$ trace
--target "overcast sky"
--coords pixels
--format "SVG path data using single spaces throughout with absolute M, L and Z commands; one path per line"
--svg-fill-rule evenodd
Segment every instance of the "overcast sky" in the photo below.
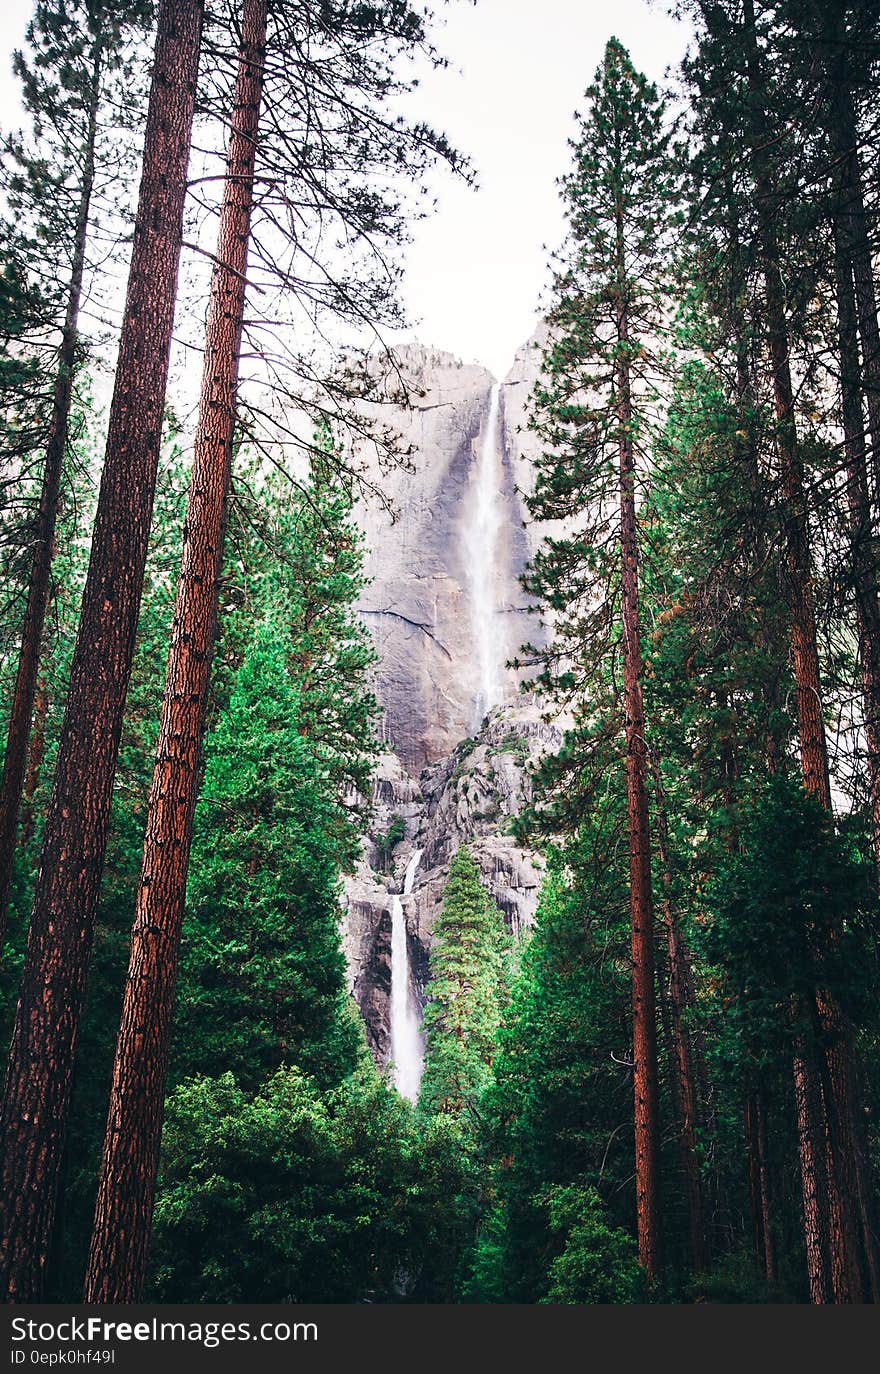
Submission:
M 417 227 L 408 258 L 406 299 L 414 326 L 409 336 L 453 352 L 466 361 L 481 361 L 500 376 L 508 369 L 515 350 L 530 335 L 546 270 L 546 245 L 555 246 L 563 230 L 554 180 L 566 170 L 573 115 L 612 32 L 628 47 L 637 66 L 658 82 L 682 53 L 687 33 L 666 15 L 664 0 L 477 0 L 453 0 L 449 5 L 435 4 L 442 21 L 436 28 L 437 45 L 452 62 L 449 70 L 425 73 L 420 93 L 411 100 L 412 113 L 443 129 L 474 163 L 481 188 L 475 192 L 441 177 L 437 213 Z M 17 121 L 8 57 L 21 40 L 32 9 L 32 0 L 1 0 L 0 23 L 3 81 L 0 96 L 0 123 L 6 128 Z
M 629 49 L 636 66 L 660 83 L 667 67 L 682 57 L 687 33 L 666 14 L 665 0 L 479 0 L 476 6 L 457 0 L 440 10 L 447 22 L 437 31 L 438 44 L 457 69 L 429 75 L 422 86 L 420 106 L 474 160 L 481 188 L 475 193 L 448 183 L 440 187 L 440 206 L 434 219 L 417 227 L 409 258 L 407 298 L 412 315 L 422 317 L 414 335 L 469 360 L 479 360 L 501 376 L 509 367 L 514 351 L 532 332 L 538 298 L 546 277 L 547 246 L 556 247 L 563 231 L 555 180 L 567 170 L 574 114 L 602 56 L 606 40 L 614 33 Z

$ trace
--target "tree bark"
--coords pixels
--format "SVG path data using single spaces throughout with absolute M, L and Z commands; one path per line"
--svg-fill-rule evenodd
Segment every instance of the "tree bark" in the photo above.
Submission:
M 819 57 L 824 57 L 833 165 L 834 208 L 831 216 L 834 242 L 834 274 L 838 324 L 841 406 L 847 479 L 846 495 L 861 664 L 868 777 L 875 859 L 880 883 L 880 601 L 873 544 L 872 489 L 862 397 L 866 396 L 874 466 L 880 461 L 880 339 L 857 147 L 857 129 L 844 61 L 834 61 L 840 45 L 839 33 L 829 31 L 820 9 L 816 10 L 822 42 Z M 862 337 L 863 363 L 859 353 L 859 332 Z
M 772 174 L 765 157 L 770 132 L 763 102 L 763 86 L 753 0 L 744 0 L 744 32 L 752 106 L 751 159 L 757 204 L 759 249 L 765 289 L 768 340 L 776 420 L 776 441 L 780 467 L 792 641 L 802 773 L 805 790 L 831 812 L 832 804 L 823 714 L 804 477 L 797 437 L 784 287 L 774 215 Z M 859 1268 L 853 1198 L 855 1191 L 852 1109 L 848 1041 L 841 1011 L 829 994 L 819 991 L 815 998 L 827 1059 L 827 1097 L 797 1089 L 801 1071 L 795 1064 L 795 1084 L 800 1108 L 809 1113 L 819 1103 L 820 1118 L 798 1130 L 802 1148 L 809 1139 L 824 1142 L 820 1154 L 827 1162 L 826 1208 L 815 1202 L 820 1229 L 827 1237 L 834 1302 L 856 1301 L 855 1278 Z M 821 968 L 823 946 L 835 937 L 820 921 L 815 930 L 817 967 Z M 802 1179 L 804 1200 L 822 1197 L 804 1175 Z M 801 1154 L 802 1171 L 819 1167 L 817 1160 L 809 1161 Z M 811 1273 L 811 1290 L 820 1291 L 818 1276 Z M 816 1255 L 807 1237 L 808 1263 Z
M 754 1095 L 755 1126 L 758 1166 L 759 1197 L 765 1272 L 768 1284 L 775 1284 L 777 1277 L 776 1250 L 772 1222 L 772 1207 L 769 1163 L 767 1145 L 765 1096 L 759 1089 Z
M 623 210 L 618 198 L 616 231 L 618 280 L 617 301 L 617 328 L 618 358 L 616 368 L 618 436 L 622 625 L 630 882 L 636 1203 L 639 1258 L 650 1283 L 659 1278 L 661 1270 L 659 1099 L 656 1033 L 654 932 L 647 777 L 648 761 L 642 690 L 642 662 L 639 622 L 639 566 L 635 492 L 635 459 L 632 435 L 633 413 L 628 355 L 630 341 L 625 262 Z
M 51 1235 L 76 1042 L 89 959 L 123 715 L 140 604 L 162 430 L 203 13 L 203 0 L 163 0 L 158 16 L 154 71 L 146 124 L 141 184 L 105 458 L 88 572 L 42 852 L 0 1122 L 4 1147 L 1 1186 L 2 1289 L 13 1302 L 39 1299 Z
M 880 333 L 872 251 L 868 228 L 858 148 L 858 134 L 851 90 L 841 81 L 835 84 L 835 132 L 840 181 L 840 216 L 854 280 L 856 312 L 862 347 L 862 379 L 867 408 L 873 476 L 872 491 L 875 506 L 880 506 Z
M 27 772 L 22 796 L 20 837 L 22 844 L 28 844 L 33 837 L 35 830 L 34 802 L 39 784 L 45 750 L 47 720 L 50 700 L 48 686 L 44 677 L 39 677 L 37 684 L 29 749 Z
M 767 1154 L 766 1113 L 763 1094 L 759 1086 L 747 1095 L 744 1112 L 748 1155 L 750 1204 L 752 1215 L 754 1245 L 757 1264 L 764 1272 L 768 1284 L 774 1284 L 777 1278 L 776 1249 L 773 1231 L 769 1163 Z
M 750 1093 L 746 1098 L 744 1106 L 744 1121 L 747 1151 L 747 1164 L 749 1200 L 752 1229 L 752 1237 L 756 1266 L 762 1270 L 765 1266 L 764 1231 L 761 1213 L 760 1184 L 759 1177 L 760 1169 L 758 1153 L 756 1116 L 755 1111 L 755 1093 Z
M 118 1040 L 84 1301 L 93 1303 L 138 1301 L 145 1275 L 159 1154 L 171 1023 L 216 620 L 235 427 L 236 399 L 256 152 L 266 44 L 267 0 L 244 0 L 240 50 L 215 268 L 212 278 L 204 368 L 179 580 L 125 993 Z
M 880 333 L 858 153 L 857 129 L 845 51 L 839 32 L 827 30 L 822 9 L 815 10 L 825 42 L 826 76 L 836 188 L 832 220 L 842 418 L 846 472 L 846 497 L 861 666 L 864 723 L 875 860 L 880 881 L 880 601 L 874 540 L 871 467 L 868 457 L 862 395 L 866 399 L 877 495 L 876 466 L 880 459 Z M 830 1094 L 850 1161 L 850 1187 L 854 1193 L 865 1275 L 855 1268 L 853 1283 L 855 1292 L 864 1278 L 872 1301 L 880 1301 L 880 1260 L 875 1233 L 876 1206 L 865 1133 L 857 1099 L 857 1073 L 851 1029 L 832 999 L 823 994 L 820 1010 L 827 1028 Z M 862 341 L 862 359 L 859 355 L 859 334 Z
M 824 1123 L 816 1098 L 818 1094 L 815 1072 L 799 1038 L 793 1061 L 793 1072 L 804 1222 L 804 1237 L 811 1304 L 827 1304 L 830 1300 L 827 1251 L 829 1230 L 825 1192 L 824 1166 L 820 1146 L 819 1132 L 824 1143 Z
M 64 460 L 67 444 L 79 334 L 78 325 L 95 169 L 95 151 L 105 37 L 99 30 L 91 48 L 91 72 L 85 140 L 82 151 L 82 173 L 72 247 L 71 271 L 62 330 L 29 578 L 28 592 L 0 787 L 0 959 L 6 934 L 8 899 L 15 854 L 17 829 L 25 778 L 43 632 L 50 591 L 52 558 Z

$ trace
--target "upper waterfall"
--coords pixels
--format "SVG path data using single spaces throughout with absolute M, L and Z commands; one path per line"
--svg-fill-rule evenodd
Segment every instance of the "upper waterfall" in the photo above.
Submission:
M 486 367 L 461 363 L 437 350 L 412 345 L 395 356 L 408 388 L 405 404 L 392 389 L 386 402 L 366 408 L 369 421 L 393 428 L 411 461 L 384 467 L 369 447 L 361 453 L 372 490 L 383 493 L 381 501 L 362 494 L 356 514 L 365 536 L 365 583 L 358 607 L 377 650 L 376 691 L 386 714 L 387 742 L 412 777 L 449 754 L 461 739 L 476 734 L 484 714 L 514 698 L 520 677 L 506 665 L 524 643 L 541 643 L 540 616 L 531 614 L 520 579 L 535 551 L 523 495 L 533 487 L 533 462 L 526 410 L 537 367 L 537 350 L 524 347 L 510 375 L 497 383 Z
M 500 384 L 496 382 L 491 387 L 488 413 L 482 430 L 473 490 L 462 533 L 464 558 L 476 655 L 475 691 L 471 725 L 472 732 L 478 730 L 483 717 L 503 700 L 505 651 L 497 597 L 499 539 L 504 517 L 500 494 Z

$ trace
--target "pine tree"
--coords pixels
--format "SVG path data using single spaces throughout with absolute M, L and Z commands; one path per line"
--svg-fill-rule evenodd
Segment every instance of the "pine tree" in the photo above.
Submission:
M 68 256 L 70 267 L 62 316 L 38 507 L 32 533 L 27 598 L 21 630 L 19 659 L 7 733 L 0 798 L 0 953 L 4 937 L 17 825 L 28 762 L 28 742 L 36 694 L 42 636 L 50 590 L 51 561 L 74 394 L 75 374 L 81 355 L 79 316 L 86 266 L 96 168 L 106 173 L 106 147 L 101 147 L 99 123 L 108 94 L 119 97 L 125 45 L 130 29 L 144 25 L 144 0 L 110 8 L 96 0 L 77 5 L 41 4 L 28 29 L 27 40 L 37 56 L 31 69 L 20 52 L 16 58 L 17 73 L 22 81 L 24 104 L 39 134 L 36 153 L 14 144 L 7 196 L 18 219 L 17 235 L 27 223 L 33 237 L 27 256 L 29 267 L 53 277 L 59 255 Z M 44 257 L 51 253 L 52 267 L 47 274 L 44 262 L 34 264 L 36 241 Z
M 669 1015 L 674 1067 L 684 1051 L 687 1067 L 671 1074 L 674 1095 L 694 1107 L 682 1111 L 682 1159 L 689 1192 L 696 1191 L 697 1140 L 684 1149 L 688 1116 L 698 1120 L 702 1159 L 718 1160 L 717 1085 L 707 1073 L 707 1035 L 698 1015 L 699 987 L 687 949 L 703 915 L 703 894 L 721 855 L 738 848 L 743 809 L 770 770 L 778 770 L 790 746 L 792 726 L 783 706 L 789 692 L 787 615 L 780 600 L 781 560 L 768 535 L 770 513 L 768 485 L 754 458 L 762 420 L 739 392 L 735 349 L 715 329 L 714 314 L 698 291 L 680 321 L 684 339 L 712 356 L 684 366 L 674 386 L 665 436 L 659 446 L 645 522 L 652 553 L 646 587 L 655 625 L 648 647 L 646 701 L 652 725 L 658 844 L 668 949 Z M 704 1198 L 690 1214 L 703 1209 L 712 1220 L 712 1238 L 722 1253 L 730 1246 L 722 1219 L 730 1189 L 714 1167 L 705 1179 Z M 747 1082 L 746 1093 L 759 1113 L 760 1084 Z M 692 1243 L 695 1268 L 699 1246 Z
M 130 964 L 120 1028 L 92 1251 L 86 1283 L 86 1301 L 132 1300 L 138 1295 L 144 1274 L 158 1156 L 173 1001 L 216 617 L 236 419 L 237 385 L 267 25 L 267 0 L 245 0 L 215 267 L 212 278 L 203 377 L 177 599 L 153 783 L 150 794 L 141 881 L 138 890 Z
M 630 1032 L 628 1001 L 628 935 L 626 876 L 611 857 L 625 830 L 626 814 L 621 797 L 597 801 L 563 851 L 551 852 L 540 896 L 534 933 L 526 943 L 494 1055 L 492 1082 L 483 1103 L 483 1148 L 493 1159 L 468 1294 L 481 1301 L 522 1302 L 548 1301 L 574 1263 L 586 1232 L 593 1232 L 596 1248 L 589 1275 L 568 1281 L 564 1301 L 571 1301 L 574 1282 L 581 1282 L 580 1301 L 607 1300 L 621 1278 L 620 1296 L 631 1283 L 635 1213 L 631 1187 L 631 1138 L 621 1126 L 631 1110 L 627 1051 Z M 642 1289 L 638 1282 L 629 1288 L 630 1296 Z
M 8 666 L 18 647 L 23 589 L 27 584 L 31 532 L 40 489 L 31 463 L 45 437 L 47 422 L 47 397 L 48 385 L 46 360 L 33 345 L 33 334 L 42 335 L 52 317 L 55 304 L 30 277 L 26 269 L 26 253 L 11 228 L 4 226 L 4 248 L 0 262 L 0 457 L 0 580 L 4 589 L 0 607 L 0 651 L 3 661 L 4 701 L 15 679 Z
M 222 675 L 229 660 L 236 660 L 238 640 L 250 641 L 254 614 L 261 606 L 286 633 L 288 672 L 299 694 L 302 734 L 343 804 L 333 820 L 332 837 L 339 867 L 348 872 L 359 856 L 373 789 L 373 766 L 378 751 L 376 702 L 371 686 L 375 652 L 370 634 L 354 610 L 364 584 L 364 537 L 354 515 L 355 483 L 339 464 L 331 434 L 323 425 L 315 435 L 308 481 L 293 489 L 285 473 L 240 474 L 232 504 L 235 551 L 230 550 L 229 571 L 224 578 L 223 639 L 213 680 L 222 699 Z
M 545 445 L 530 511 L 537 519 L 579 518 L 576 535 L 548 540 L 538 556 L 528 584 L 555 614 L 552 654 L 569 665 L 560 682 L 572 685 L 589 676 L 590 661 L 609 653 L 609 626 L 616 619 L 623 666 L 622 703 L 626 742 L 632 936 L 634 1094 L 640 1258 L 651 1279 L 660 1272 L 659 1115 L 654 978 L 654 934 L 648 799 L 648 760 L 643 700 L 636 486 L 656 429 L 661 362 L 658 351 L 667 309 L 667 262 L 675 194 L 664 111 L 655 89 L 635 71 L 621 44 L 611 39 L 580 122 L 573 169 L 562 184 L 570 229 L 564 260 L 556 276 L 554 302 L 548 316 L 551 343 L 544 357 L 544 378 L 536 388 L 534 428 Z M 598 572 L 613 591 L 602 593 Z
M 100 494 L 69 693 L 43 847 L 3 1103 L 3 1285 L 9 1297 L 23 1302 L 39 1295 L 51 1235 L 63 1138 L 69 1103 L 73 1055 L 87 975 L 117 754 L 143 579 L 162 426 L 203 13 L 202 0 L 165 0 L 159 10 L 153 80 L 146 125 L 140 197 Z
M 781 774 L 769 780 L 743 808 L 740 845 L 722 855 L 708 886 L 710 918 L 696 929 L 702 956 L 712 968 L 710 998 L 718 999 L 715 1054 L 721 1069 L 719 1077 L 746 1073 L 763 1088 L 753 1129 L 760 1132 L 767 1108 L 773 1110 L 773 1127 L 795 1146 L 788 1123 L 792 1107 L 782 1099 L 782 1089 L 789 1088 L 785 1062 L 795 1053 L 813 1061 L 820 1057 L 824 1033 L 815 1008 L 818 996 L 832 996 L 854 1026 L 870 1018 L 870 949 L 877 912 L 866 858 L 843 828 L 836 830 L 826 811 L 802 789 L 799 780 Z M 813 912 L 826 909 L 843 933 L 831 956 L 818 968 L 815 958 Z M 757 1199 L 764 1261 L 770 1269 L 776 1219 L 766 1217 L 767 1198 Z M 757 1186 L 766 1192 L 768 1148 L 766 1118 L 763 1122 L 764 1139 L 756 1142 Z M 802 1085 L 795 1079 L 793 1104 Z
M 807 443 L 809 428 L 794 382 L 806 363 L 808 379 L 816 369 L 810 355 L 812 297 L 816 289 L 814 216 L 804 216 L 798 203 L 805 139 L 795 136 L 798 83 L 782 87 L 768 79 L 779 30 L 748 0 L 726 7 L 697 5 L 701 25 L 698 55 L 688 69 L 703 145 L 713 167 L 722 155 L 732 164 L 740 157 L 746 174 L 742 199 L 751 206 L 755 253 L 751 272 L 740 277 L 741 290 L 747 290 L 753 334 L 768 363 L 774 422 L 768 437 L 778 483 L 778 524 L 786 555 L 784 590 L 789 619 L 802 773 L 805 787 L 830 811 L 832 800 L 819 656 Z M 807 1255 L 814 1301 L 859 1301 L 863 1290 L 862 1265 L 874 1273 L 871 1190 L 855 1093 L 857 1077 L 851 1030 L 832 996 L 816 991 L 816 1012 L 826 1031 L 822 1055 L 794 1054 Z M 730 216 L 726 184 L 715 176 L 704 206 L 705 221 L 716 228 Z M 841 932 L 820 917 L 815 926 L 815 956 L 819 966 L 830 957 Z M 791 260 L 797 261 L 796 290 L 790 288 Z M 800 1010 L 792 1006 L 793 1020 L 801 1022 Z
M 835 380 L 840 393 L 840 417 L 846 473 L 845 500 L 860 658 L 868 790 L 876 852 L 880 863 L 880 608 L 873 541 L 878 515 L 877 455 L 880 451 L 880 329 L 870 247 L 871 226 L 865 203 L 863 164 L 866 148 L 859 107 L 872 90 L 880 51 L 880 16 L 869 7 L 858 9 L 838 2 L 820 6 L 809 0 L 804 5 L 795 1 L 780 6 L 780 18 L 797 40 L 786 76 L 807 106 L 800 118 L 806 132 L 818 121 L 823 135 L 813 153 L 819 179 L 828 181 L 817 199 L 825 229 L 831 233 L 833 269 L 830 290 L 836 309 L 836 333 L 829 350 L 838 354 Z M 824 246 L 817 242 L 817 257 Z
M 406 1278 L 442 1265 L 441 1244 L 456 1172 L 422 1145 L 410 1106 L 375 1071 L 364 1050 L 358 1069 L 332 1090 L 321 1093 L 307 1076 L 293 1068 L 281 1070 L 248 1094 L 229 1075 L 183 1083 L 169 1099 L 157 1209 L 153 1292 L 161 1301 L 222 1302 L 400 1302 Z
M 238 400 L 238 372 L 245 307 L 255 174 L 264 142 L 259 126 L 267 50 L 279 44 L 286 22 L 305 18 L 297 7 L 273 9 L 271 34 L 266 0 L 245 0 L 242 11 L 241 41 L 208 322 L 206 354 L 177 601 L 132 938 L 132 951 L 122 1016 L 92 1254 L 85 1292 L 94 1299 L 132 1299 L 143 1281 L 158 1155 L 171 1018 L 216 623 Z M 328 34 L 344 45 L 347 26 L 353 22 L 362 42 L 365 29 L 388 45 L 402 31 L 411 44 L 420 40 L 421 24 L 404 6 L 324 16 Z M 287 151 L 286 174 L 305 182 L 298 147 L 293 168 L 274 109 L 267 149 L 276 156 L 279 139 Z M 371 73 L 361 64 L 350 81 L 354 92 L 370 86 Z M 358 160 L 365 176 L 381 156 L 365 146 Z M 375 216 L 376 228 L 394 223 L 388 208 Z M 351 206 L 345 217 L 347 229 L 355 226 L 361 210 Z M 321 86 L 318 63 L 309 78 L 314 88 Z M 296 63 L 292 63 L 285 82 L 295 85 Z M 331 135 L 328 145 L 333 157 L 339 139 Z M 337 314 L 346 313 L 336 292 Z
M 340 901 L 338 857 L 334 840 L 340 803 L 334 785 L 303 728 L 302 693 L 291 679 L 282 627 L 270 621 L 259 633 L 238 674 L 236 688 L 210 742 L 209 759 L 197 818 L 192 875 L 188 891 L 189 931 L 182 976 L 180 1022 L 177 1033 L 176 1076 L 232 1070 L 239 1085 L 251 1089 L 282 1064 L 294 1064 L 324 1088 L 336 1083 L 354 1066 L 353 1025 L 345 1005 L 344 965 L 339 940 Z
M 489 1082 L 495 1041 L 506 996 L 506 938 L 502 916 L 483 886 L 478 868 L 466 846 L 460 846 L 452 860 L 431 948 L 424 1024 L 426 1039 L 425 1068 L 419 1096 L 419 1111 L 428 1115 L 444 1115 L 467 1132 L 478 1118 L 481 1097 Z

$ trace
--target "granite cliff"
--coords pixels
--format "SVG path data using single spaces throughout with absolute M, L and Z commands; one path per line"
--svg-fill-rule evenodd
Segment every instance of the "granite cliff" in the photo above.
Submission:
M 503 665 L 536 630 L 519 578 L 530 554 L 520 489 L 528 490 L 531 479 L 518 432 L 533 356 L 524 349 L 510 377 L 498 387 L 497 415 L 492 415 L 493 378 L 485 369 L 457 362 L 451 355 L 410 345 L 397 354 L 409 393 L 409 407 L 375 407 L 401 435 L 403 448 L 411 450 L 411 465 L 370 474 L 388 502 L 364 501 L 358 511 L 369 551 L 365 571 L 370 580 L 359 608 L 373 635 L 378 654 L 377 693 L 384 709 L 386 741 L 412 776 L 449 753 L 479 722 L 481 656 L 485 658 L 487 628 L 475 618 L 473 578 L 482 553 L 488 556 L 478 591 L 491 601 L 490 652 L 499 676 L 498 704 L 515 696 L 518 682 Z M 494 509 L 490 518 L 496 522 L 494 549 L 485 548 L 485 536 L 494 532 L 476 527 L 481 507 L 481 460 L 487 439 L 492 441 Z
M 524 425 L 526 401 L 536 376 L 539 354 L 534 339 L 519 351 L 509 375 L 498 384 L 484 368 L 460 363 L 448 354 L 412 345 L 397 354 L 409 404 L 384 403 L 380 418 L 398 430 L 411 459 L 407 465 L 369 474 L 386 499 L 361 502 L 358 515 L 366 535 L 368 583 L 359 608 L 377 647 L 376 691 L 383 710 L 386 748 L 377 773 L 373 818 L 356 873 L 347 880 L 344 943 L 351 987 L 363 1014 L 371 1047 L 380 1063 L 391 1058 L 392 930 L 395 918 L 402 922 L 410 999 L 417 1008 L 423 1000 L 433 928 L 452 856 L 460 843 L 468 843 L 485 880 L 515 936 L 534 920 L 541 870 L 539 857 L 516 844 L 510 828 L 531 793 L 530 767 L 543 750 L 558 746 L 562 730 L 543 720 L 534 701 L 520 693 L 517 674 L 505 665 L 524 641 L 541 636 L 541 627 L 518 580 L 534 549 L 521 494 L 532 489 L 533 473 Z M 403 896 L 407 871 L 412 891 Z

